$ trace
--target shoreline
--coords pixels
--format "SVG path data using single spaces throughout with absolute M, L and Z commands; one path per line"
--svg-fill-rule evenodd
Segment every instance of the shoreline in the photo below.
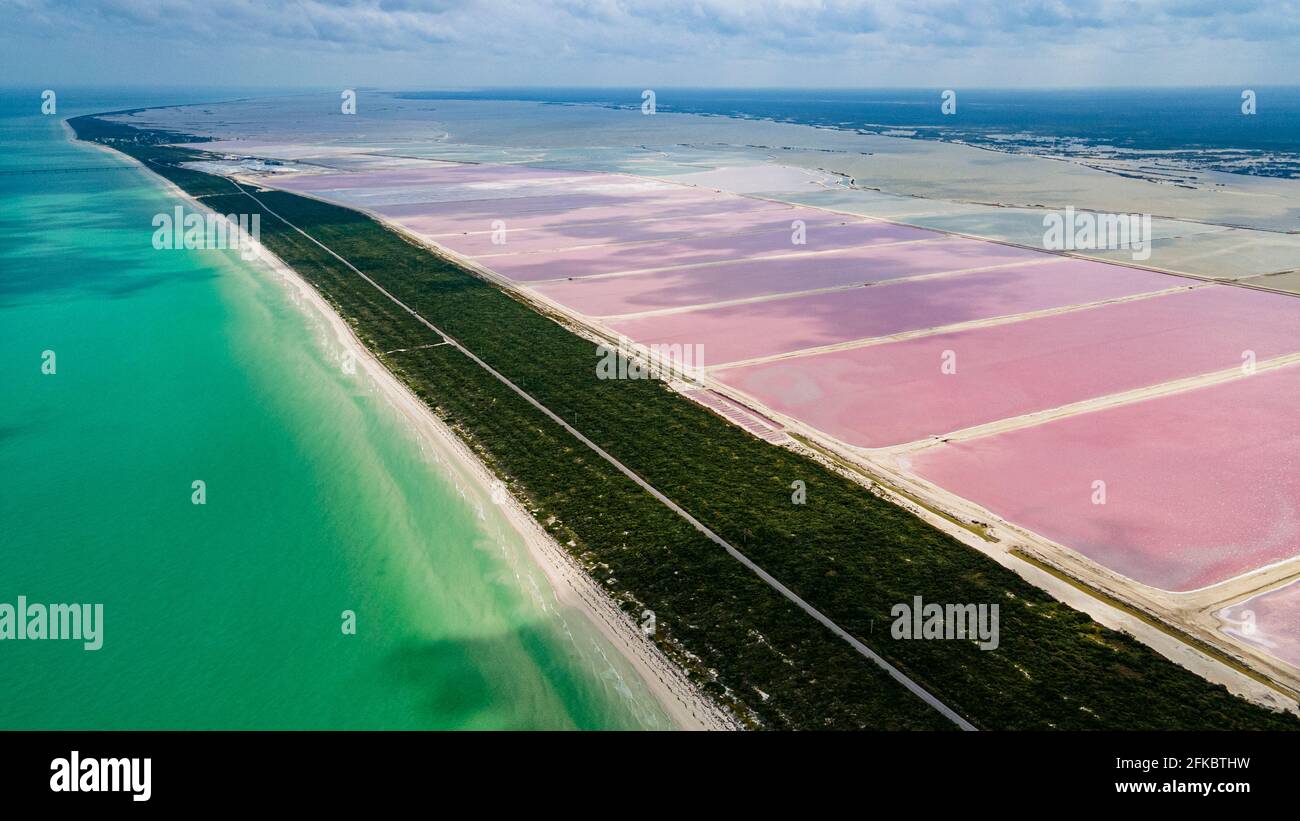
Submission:
M 670 660 L 647 639 L 565 550 L 548 534 L 513 495 L 507 494 L 502 503 L 493 503 L 522 540 L 530 556 L 549 581 L 559 603 L 581 611 L 586 618 L 631 664 L 670 719 L 681 729 L 731 729 L 729 718 L 693 686 Z M 283 261 L 258 244 L 258 260 L 245 261 L 253 265 L 259 264 L 302 298 L 302 308 L 313 310 L 330 328 L 336 340 L 352 354 L 381 393 L 418 433 L 426 437 L 461 471 L 474 480 L 476 490 L 490 499 L 493 486 L 498 480 L 461 439 L 366 348 L 343 319 L 314 287 Z
M 681 730 L 739 730 L 738 723 L 700 691 L 671 660 L 650 641 L 561 545 L 553 539 L 511 493 L 497 506 L 523 542 L 530 557 L 547 578 L 559 603 L 580 612 L 637 673 L 668 718 Z M 329 327 L 338 343 L 358 361 L 377 388 L 415 431 L 443 451 L 455 467 L 470 477 L 483 497 L 490 499 L 497 478 L 457 435 L 363 344 L 345 320 L 307 280 L 258 242 L 256 259 L 240 261 L 275 276 L 302 299 L 294 301 L 304 310 L 313 310 Z M 198 211 L 216 213 L 166 178 L 150 173 L 160 187 Z M 72 142 L 108 152 L 145 171 L 150 170 L 131 157 L 99 143 L 78 140 L 65 119 L 61 123 Z

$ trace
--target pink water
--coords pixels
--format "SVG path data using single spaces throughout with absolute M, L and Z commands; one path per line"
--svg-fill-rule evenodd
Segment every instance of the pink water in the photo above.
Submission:
M 488 199 L 504 202 L 514 199 L 581 194 L 596 196 L 639 196 L 643 189 L 632 183 L 582 184 L 572 181 L 548 180 L 528 180 L 506 186 L 487 183 L 472 183 L 460 185 L 439 184 L 333 189 L 316 192 L 317 196 L 341 203 L 360 203 L 372 208 L 433 203 L 475 202 Z
M 491 266 L 496 257 L 518 253 L 529 253 L 603 244 L 658 241 L 765 231 L 789 230 L 793 220 L 802 220 L 807 224 L 834 224 L 838 222 L 808 209 L 786 207 L 756 210 L 730 211 L 708 215 L 693 215 L 671 220 L 566 224 L 528 231 L 511 231 L 508 227 L 504 234 L 505 244 L 493 244 L 491 234 L 443 237 L 439 241 L 462 254 L 478 257 L 485 264 Z
M 488 201 L 472 206 L 467 214 L 438 214 L 407 216 L 415 210 L 415 206 L 400 206 L 408 212 L 399 215 L 408 226 L 434 237 L 490 231 L 494 220 L 502 219 L 509 231 L 565 231 L 576 226 L 589 226 L 617 222 L 631 223 L 698 218 L 721 214 L 758 213 L 791 213 L 794 206 L 750 199 L 724 198 L 718 195 L 665 194 L 615 197 L 585 197 L 586 204 L 547 208 L 525 208 L 528 198 L 496 200 L 507 207 L 503 209 L 493 208 Z
M 879 222 L 865 222 L 846 225 L 839 224 L 850 217 L 830 216 L 807 221 L 806 244 L 795 245 L 791 229 L 731 236 L 687 239 L 627 247 L 615 246 L 582 250 L 532 254 L 496 259 L 490 266 L 499 273 L 518 281 L 531 281 L 719 261 L 763 255 L 804 253 L 923 238 L 933 236 L 931 232 Z
M 1300 367 L 1292 366 L 1205 388 L 1077 416 L 967 442 L 940 445 L 913 456 L 913 467 L 921 476 L 1141 583 L 1171 591 L 1187 591 L 1211 585 L 1300 553 L 1300 427 L 1295 422 L 1296 400 L 1300 395 Z M 1104 482 L 1105 504 L 1095 504 L 1097 481 Z
M 528 180 L 585 181 L 609 177 L 594 172 L 562 171 L 515 166 L 459 166 L 318 174 L 274 179 L 274 184 L 286 190 L 310 192 L 345 189 L 440 185 L 462 185 L 468 183 L 509 183 Z
M 539 291 L 577 311 L 592 316 L 607 316 L 651 310 L 705 304 L 729 300 L 873 282 L 932 273 L 1059 258 L 1039 252 L 925 232 L 901 245 L 871 245 L 816 255 L 739 261 L 702 267 L 640 273 L 612 278 L 550 283 L 536 286 Z
M 1189 284 L 1189 280 L 1094 262 L 1055 259 L 1047 263 L 890 284 L 656 316 L 607 321 L 606 325 L 638 342 L 703 344 L 708 366 L 803 349 L 969 321 L 1101 300 Z
M 489 197 L 469 201 L 414 203 L 387 205 L 374 210 L 391 218 L 428 218 L 435 221 L 431 225 L 435 227 L 452 224 L 457 220 L 468 220 L 478 224 L 484 219 L 503 218 L 525 214 L 565 214 L 589 208 L 624 205 L 643 201 L 638 197 L 606 194 L 567 194 L 546 196 L 503 198 Z M 483 230 L 477 227 L 467 230 Z
M 1219 612 L 1220 617 L 1231 621 L 1220 629 L 1240 640 L 1260 648 L 1273 657 L 1300 668 L 1300 581 L 1295 581 L 1285 586 L 1261 594 Z
M 989 422 L 1181 378 L 1241 366 L 1244 351 L 1253 350 L 1258 360 L 1300 351 L 1300 299 L 1216 284 L 1178 293 L 1005 324 L 717 371 L 715 377 L 848 443 L 865 447 L 886 447 Z M 942 372 L 946 352 L 951 352 L 956 373 Z

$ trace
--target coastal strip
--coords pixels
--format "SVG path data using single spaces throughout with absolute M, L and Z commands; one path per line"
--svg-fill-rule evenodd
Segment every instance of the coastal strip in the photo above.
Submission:
M 563 418 L 844 629 L 982 728 L 1195 728 L 1296 727 L 1295 719 L 1256 707 L 1163 658 L 1129 636 L 1106 629 L 980 554 L 797 452 L 761 442 L 657 382 L 595 380 L 592 342 L 548 312 L 541 313 L 445 257 L 397 235 L 357 212 L 286 193 L 258 191 L 259 198 L 319 239 Z M 951 724 L 621 473 L 574 442 L 571 435 L 452 347 L 333 258 L 263 213 L 264 242 L 316 287 L 356 330 L 359 338 L 517 494 L 535 518 L 629 614 L 651 608 L 659 617 L 654 642 L 712 698 L 727 706 L 746 726 L 780 728 L 940 729 Z M 1002 640 L 997 651 L 986 653 L 968 642 L 891 642 L 887 620 L 892 606 L 918 595 L 932 602 L 1000 603 Z M 204 155 L 171 146 L 181 135 L 78 120 L 78 133 L 136 156 L 224 212 L 246 208 L 247 198 L 228 180 L 183 167 Z M 791 504 L 791 478 L 807 485 L 807 504 Z
M 509 524 L 521 538 L 536 566 L 544 572 L 559 602 L 580 612 L 635 670 L 662 709 L 678 728 L 689 730 L 740 730 L 737 720 L 702 693 L 632 621 L 551 535 L 547 533 L 512 494 L 505 494 L 497 503 Z M 299 298 L 295 302 L 328 325 L 336 341 L 358 362 L 371 382 L 413 428 L 474 481 L 482 496 L 490 496 L 498 480 L 452 429 L 376 358 L 337 311 L 306 279 L 258 241 L 255 255 L 247 263 L 278 279 Z M 216 214 L 209 206 L 166 178 L 151 173 L 150 178 L 198 213 Z M 82 143 L 148 170 L 140 161 L 95 142 Z
M 662 708 L 679 728 L 691 730 L 725 730 L 738 728 L 736 721 L 701 694 L 594 582 L 562 547 L 538 525 L 513 495 L 502 494 L 495 501 L 513 529 L 518 533 L 538 567 L 543 570 L 561 604 L 577 608 L 636 670 Z M 306 280 L 263 246 L 259 254 L 260 263 L 294 289 L 314 314 L 329 324 L 336 340 L 352 354 L 374 384 L 415 429 L 435 443 L 441 453 L 455 460 L 462 473 L 472 477 L 481 495 L 490 496 L 497 479 L 453 431 L 388 370 L 357 337 L 354 331 Z
M 493 376 L 550 418 L 567 432 L 616 468 L 652 496 L 682 518 L 774 589 L 850 645 L 857 652 L 877 665 L 891 677 L 962 730 L 976 730 L 975 726 L 827 617 L 678 505 L 530 395 L 495 370 L 376 283 L 341 256 L 268 207 L 236 181 L 236 186 L 266 211 L 328 252 L 394 302 L 432 330 Z

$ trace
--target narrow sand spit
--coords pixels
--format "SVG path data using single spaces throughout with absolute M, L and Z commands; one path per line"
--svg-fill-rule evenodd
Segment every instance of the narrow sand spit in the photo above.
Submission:
M 662 708 L 679 728 L 694 730 L 719 730 L 740 729 L 736 721 L 706 697 L 662 651 L 621 611 L 613 600 L 543 528 L 513 496 L 509 495 L 497 506 L 527 546 L 530 555 L 546 575 L 560 604 L 580 611 L 634 668 Z M 453 431 L 369 352 L 347 324 L 304 278 L 259 243 L 256 248 L 261 271 L 275 275 L 301 299 L 295 301 L 324 321 L 344 350 L 350 352 L 379 390 L 427 440 L 465 475 L 474 479 L 481 497 L 490 498 L 497 479 Z M 212 213 L 211 209 L 166 179 L 151 174 L 160 186 L 195 210 Z M 103 145 L 83 143 L 142 167 L 137 161 Z M 76 138 L 65 122 L 71 140 Z

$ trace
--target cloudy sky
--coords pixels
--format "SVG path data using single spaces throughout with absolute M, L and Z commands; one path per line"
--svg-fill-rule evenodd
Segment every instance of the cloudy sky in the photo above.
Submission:
M 1 85 L 89 84 L 445 88 L 493 85 L 932 87 L 1255 85 L 1300 83 L 1300 0 L 695 0 L 295 0 L 0 0 Z

